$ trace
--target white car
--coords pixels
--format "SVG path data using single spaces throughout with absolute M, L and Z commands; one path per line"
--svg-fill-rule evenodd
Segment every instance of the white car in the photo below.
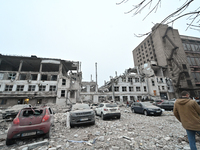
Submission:
M 119 107 L 118 108 L 117 104 L 113 103 L 100 103 L 96 109 L 95 108 L 95 112 L 97 116 L 101 116 L 103 120 L 110 117 L 112 118 L 116 117 L 116 118 L 120 119 L 121 115 Z

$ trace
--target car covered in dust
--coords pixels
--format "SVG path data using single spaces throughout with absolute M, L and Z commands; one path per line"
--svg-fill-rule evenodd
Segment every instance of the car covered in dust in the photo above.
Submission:
M 29 104 L 17 104 L 19 105 L 15 105 L 10 108 L 6 109 L 2 111 L 2 118 L 5 119 L 10 119 L 10 118 L 14 119 L 20 110 L 24 108 L 31 107 L 31 105 Z
M 24 108 L 18 113 L 16 117 L 13 121 L 8 131 L 6 141 L 6 145 L 9 145 L 14 144 L 16 139 L 21 139 L 36 136 L 42 136 L 45 138 L 50 138 L 50 135 L 51 127 L 54 123 L 54 115 L 53 110 L 49 107 L 44 107 L 36 108 L 31 107 L 27 108 Z
M 93 109 L 90 108 L 88 104 L 82 103 L 77 103 L 72 106 L 69 116 L 70 126 L 70 127 L 74 127 L 75 125 L 86 124 L 90 124 L 94 125 L 95 123 L 95 115 Z
M 97 116 L 101 116 L 103 120 L 107 118 L 116 118 L 120 119 L 121 115 L 120 109 L 119 108 L 116 103 L 100 103 L 99 105 L 95 110 L 95 112 Z

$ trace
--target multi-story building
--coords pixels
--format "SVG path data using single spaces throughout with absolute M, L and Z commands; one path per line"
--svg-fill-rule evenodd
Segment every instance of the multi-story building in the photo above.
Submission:
M 157 24 L 152 28 L 152 32 L 133 50 L 134 65 L 140 67 L 146 63 L 151 61 L 155 61 L 157 66 L 162 67 L 163 71 L 163 76 L 171 80 L 173 86 L 174 92 L 169 93 L 169 98 L 178 97 L 180 96 L 180 92 L 184 90 L 190 91 L 191 96 L 196 97 L 200 97 L 200 89 L 199 91 L 200 83 L 200 70 L 200 38 L 185 36 L 179 35 L 178 30 L 163 24 Z
M 0 104 L 3 106 L 8 106 L 18 104 L 29 103 L 33 105 L 38 104 L 45 104 L 51 102 L 61 105 L 65 104 L 69 102 L 75 103 L 79 98 L 81 87 L 82 74 L 79 70 L 79 62 L 75 61 L 68 61 L 59 59 L 45 58 L 39 58 L 36 56 L 27 57 L 17 56 L 9 56 L 0 54 Z
M 160 98 L 164 99 L 168 99 L 168 88 L 167 84 L 163 75 L 158 73 L 155 74 L 154 70 L 151 69 L 152 73 L 147 72 L 149 71 L 143 71 L 148 68 L 145 68 L 141 69 L 137 68 L 131 68 L 127 70 L 126 70 L 124 74 L 110 79 L 110 81 L 106 82 L 103 86 L 99 88 L 99 99 L 98 97 L 99 102 L 106 100 L 113 100 L 117 102 L 124 103 L 128 101 L 144 100 L 149 99 L 160 99 Z

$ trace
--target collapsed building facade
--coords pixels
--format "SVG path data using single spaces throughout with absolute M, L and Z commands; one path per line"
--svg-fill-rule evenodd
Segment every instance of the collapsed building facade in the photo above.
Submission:
M 161 67 L 163 71 L 163 75 L 167 80 L 171 82 L 174 90 L 169 93 L 169 98 L 179 98 L 181 91 L 185 90 L 189 91 L 192 97 L 200 97 L 200 38 L 185 36 L 179 35 L 178 30 L 163 24 L 157 24 L 152 28 L 152 32 L 132 51 L 134 60 L 134 64 L 140 68 L 147 62 L 155 61 L 154 68 L 157 66 Z
M 1 106 L 8 106 L 18 104 L 23 104 L 28 103 L 34 105 L 38 104 L 55 103 L 61 105 L 68 103 L 74 103 L 79 100 L 80 93 L 81 87 L 82 74 L 79 70 L 79 61 L 70 61 L 58 59 L 44 58 L 39 58 L 33 55 L 30 57 L 16 56 L 0 55 L 0 102 Z
M 109 100 L 113 100 L 116 102 L 125 103 L 128 101 L 144 100 L 159 99 L 168 99 L 168 91 L 169 89 L 167 83 L 164 78 L 163 74 L 161 73 L 162 69 L 158 71 L 157 67 L 157 71 L 152 69 L 147 69 L 147 67 L 151 67 L 151 65 L 147 64 L 146 68 L 140 69 L 138 67 L 134 68 L 127 69 L 124 74 L 110 79 L 111 80 L 107 82 L 106 81 L 104 85 L 99 88 L 99 102 Z M 159 80 L 159 82 L 152 82 L 155 80 Z
M 85 81 L 81 83 L 81 86 L 80 99 L 82 102 L 93 103 L 98 103 L 98 87 L 97 82 L 96 82 L 92 80 L 89 82 Z

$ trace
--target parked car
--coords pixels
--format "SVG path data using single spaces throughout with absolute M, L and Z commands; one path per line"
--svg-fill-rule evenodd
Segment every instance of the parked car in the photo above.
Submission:
M 112 118 L 116 118 L 115 117 L 119 119 L 120 119 L 121 115 L 120 110 L 116 103 L 100 103 L 99 105 L 95 110 L 96 115 L 101 116 L 103 120 L 110 117 Z
M 152 104 L 155 105 L 162 103 L 164 100 L 154 100 Z
M 70 127 L 74 127 L 75 125 L 86 124 L 90 123 L 90 124 L 94 125 L 95 123 L 95 117 L 94 110 L 92 109 L 90 109 L 89 105 L 84 103 L 79 103 L 72 105 L 72 109 L 71 109 L 69 117 L 70 121 Z
M 9 145 L 14 144 L 15 139 L 31 137 L 36 136 L 42 136 L 45 138 L 50 138 L 50 135 L 51 127 L 54 123 L 54 115 L 53 110 L 49 107 L 44 107 L 36 108 L 30 107 L 28 108 L 24 108 L 21 110 L 13 121 L 8 131 L 6 141 L 6 145 Z
M 156 115 L 160 116 L 162 113 L 162 112 L 161 108 L 158 107 L 154 105 L 151 104 L 153 103 L 147 102 L 135 102 L 131 105 L 131 109 L 133 113 L 141 113 L 147 116 L 148 115 Z
M 177 98 L 173 98 L 168 101 L 174 101 L 175 103 L 176 99 Z
M 3 111 L 2 112 L 2 118 L 5 119 L 10 119 L 10 118 L 14 119 L 20 110 L 27 107 L 31 107 L 31 105 L 29 104 L 17 104 L 19 105 L 15 105 L 10 108 L 6 109 Z
M 173 110 L 174 106 L 174 101 L 164 101 L 161 103 L 156 105 L 159 107 L 166 110 Z
M 95 110 L 98 105 L 97 103 L 94 103 L 90 105 L 90 108 L 94 110 Z

